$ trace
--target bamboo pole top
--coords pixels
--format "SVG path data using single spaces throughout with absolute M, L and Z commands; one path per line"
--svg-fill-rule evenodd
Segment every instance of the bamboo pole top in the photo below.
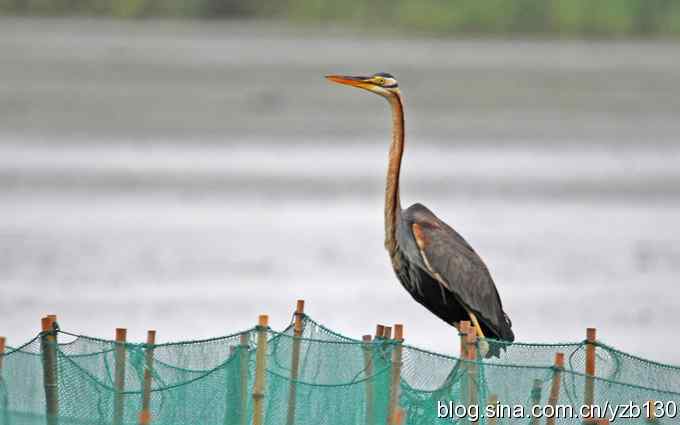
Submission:
M 564 368 L 564 353 L 560 352 L 559 352 L 555 354 L 554 366 L 561 369 L 562 368 Z
M 381 324 L 377 324 L 376 326 L 376 330 L 375 337 L 384 337 L 385 331 L 385 326 Z
M 127 329 L 125 328 L 116 328 L 115 333 L 115 340 L 118 342 L 125 342 L 126 340 L 127 333 Z
M 50 321 L 49 317 L 46 316 L 41 318 L 41 328 L 42 332 L 48 332 L 50 328 Z
M 385 326 L 384 329 L 384 335 L 383 333 L 384 338 L 389 339 L 393 338 L 392 337 L 392 328 L 389 326 Z
M 394 327 L 394 339 L 399 341 L 403 341 L 404 340 L 403 333 L 403 324 L 395 324 Z
M 0 369 L 2 368 L 3 356 L 5 351 L 6 343 L 6 338 L 4 337 L 0 337 Z
M 301 299 L 299 300 L 297 300 L 296 307 L 296 314 L 304 314 L 304 311 L 305 301 Z
M 594 343 L 596 339 L 596 328 L 587 328 L 586 333 L 586 339 L 588 343 Z
M 147 335 L 147 342 L 145 342 L 149 345 L 153 345 L 155 344 L 156 334 L 156 330 L 148 330 Z
M 371 342 L 372 340 L 372 336 L 370 335 L 363 335 L 362 337 L 362 341 L 365 342 Z
M 56 316 L 54 315 L 48 315 L 42 318 L 41 319 L 41 323 L 42 331 L 45 332 L 50 332 L 54 331 L 54 325 L 56 322 Z
M 258 326 L 264 327 L 268 327 L 269 318 L 268 315 L 264 314 L 263 314 L 259 316 L 258 321 Z

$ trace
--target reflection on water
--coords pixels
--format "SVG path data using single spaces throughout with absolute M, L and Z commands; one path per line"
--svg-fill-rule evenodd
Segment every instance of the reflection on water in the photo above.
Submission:
M 680 267 L 680 146 L 672 142 L 680 131 L 674 112 L 678 110 L 680 73 L 673 45 L 620 43 L 610 45 L 581 43 L 403 40 L 411 54 L 405 55 L 383 39 L 361 44 L 355 38 L 327 35 L 322 39 L 290 30 L 253 30 L 243 24 L 198 26 L 165 23 L 152 25 L 74 22 L 4 20 L 0 26 L 0 114 L 0 329 L 15 344 L 33 334 L 43 313 L 59 313 L 63 328 L 109 337 L 116 326 L 128 326 L 132 338 L 142 339 L 146 328 L 156 328 L 163 340 L 218 335 L 251 326 L 258 313 L 270 312 L 276 327 L 288 320 L 296 297 L 307 298 L 310 313 L 333 328 L 356 336 L 372 331 L 375 323 L 405 322 L 408 341 L 431 349 L 456 352 L 456 334 L 408 298 L 393 276 L 382 243 L 382 194 L 389 118 L 380 100 L 326 85 L 318 77 L 329 71 L 394 70 L 407 90 L 409 141 L 404 167 L 403 203 L 422 202 L 464 235 L 488 263 L 520 340 L 539 341 L 581 340 L 585 326 L 597 326 L 604 340 L 629 351 L 680 364 L 680 347 L 670 340 L 649 345 L 645 338 L 673 335 L 679 303 L 677 284 Z

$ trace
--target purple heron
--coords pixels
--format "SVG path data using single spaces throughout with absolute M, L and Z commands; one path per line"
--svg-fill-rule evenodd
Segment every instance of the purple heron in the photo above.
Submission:
M 419 202 L 404 210 L 401 207 L 399 189 L 401 163 L 405 145 L 403 99 L 396 79 L 388 73 L 378 73 L 371 76 L 355 76 L 333 75 L 325 76 L 329 81 L 363 89 L 381 96 L 388 101 L 392 112 L 392 142 L 390 146 L 384 209 L 385 243 L 394 270 L 401 283 L 414 299 L 441 319 L 457 328 L 460 321 L 470 320 L 480 338 L 484 341 L 486 337 L 512 342 L 514 338 L 511 321 L 503 309 L 501 300 L 493 280 L 484 262 L 462 236 Z M 499 355 L 500 349 L 497 345 L 490 346 L 486 343 L 484 356 Z

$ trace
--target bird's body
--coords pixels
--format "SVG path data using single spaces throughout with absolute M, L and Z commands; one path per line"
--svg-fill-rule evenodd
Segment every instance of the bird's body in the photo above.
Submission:
M 504 311 L 496 287 L 486 266 L 474 249 L 453 229 L 421 204 L 415 204 L 404 211 L 401 207 L 399 189 L 400 168 L 405 145 L 403 102 L 396 80 L 391 74 L 379 73 L 369 77 L 327 76 L 332 81 L 361 88 L 380 95 L 388 100 L 392 108 L 393 128 L 392 143 L 390 147 L 385 198 L 385 246 L 389 254 L 393 268 L 400 282 L 413 298 L 445 322 L 457 327 L 460 321 L 471 320 L 480 337 L 489 337 L 506 341 L 514 341 L 511 323 Z M 487 354 L 498 355 L 499 348 L 494 345 Z

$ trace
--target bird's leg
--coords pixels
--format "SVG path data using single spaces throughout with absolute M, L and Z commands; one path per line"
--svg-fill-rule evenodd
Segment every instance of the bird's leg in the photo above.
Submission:
M 481 357 L 485 357 L 489 350 L 489 344 L 486 340 L 485 336 L 483 332 L 476 316 L 472 311 L 468 311 L 470 318 L 477 335 L 479 338 L 480 345 L 479 345 Z
M 468 311 L 469 316 L 478 336 L 481 338 L 485 338 L 485 336 L 474 313 L 470 311 Z

